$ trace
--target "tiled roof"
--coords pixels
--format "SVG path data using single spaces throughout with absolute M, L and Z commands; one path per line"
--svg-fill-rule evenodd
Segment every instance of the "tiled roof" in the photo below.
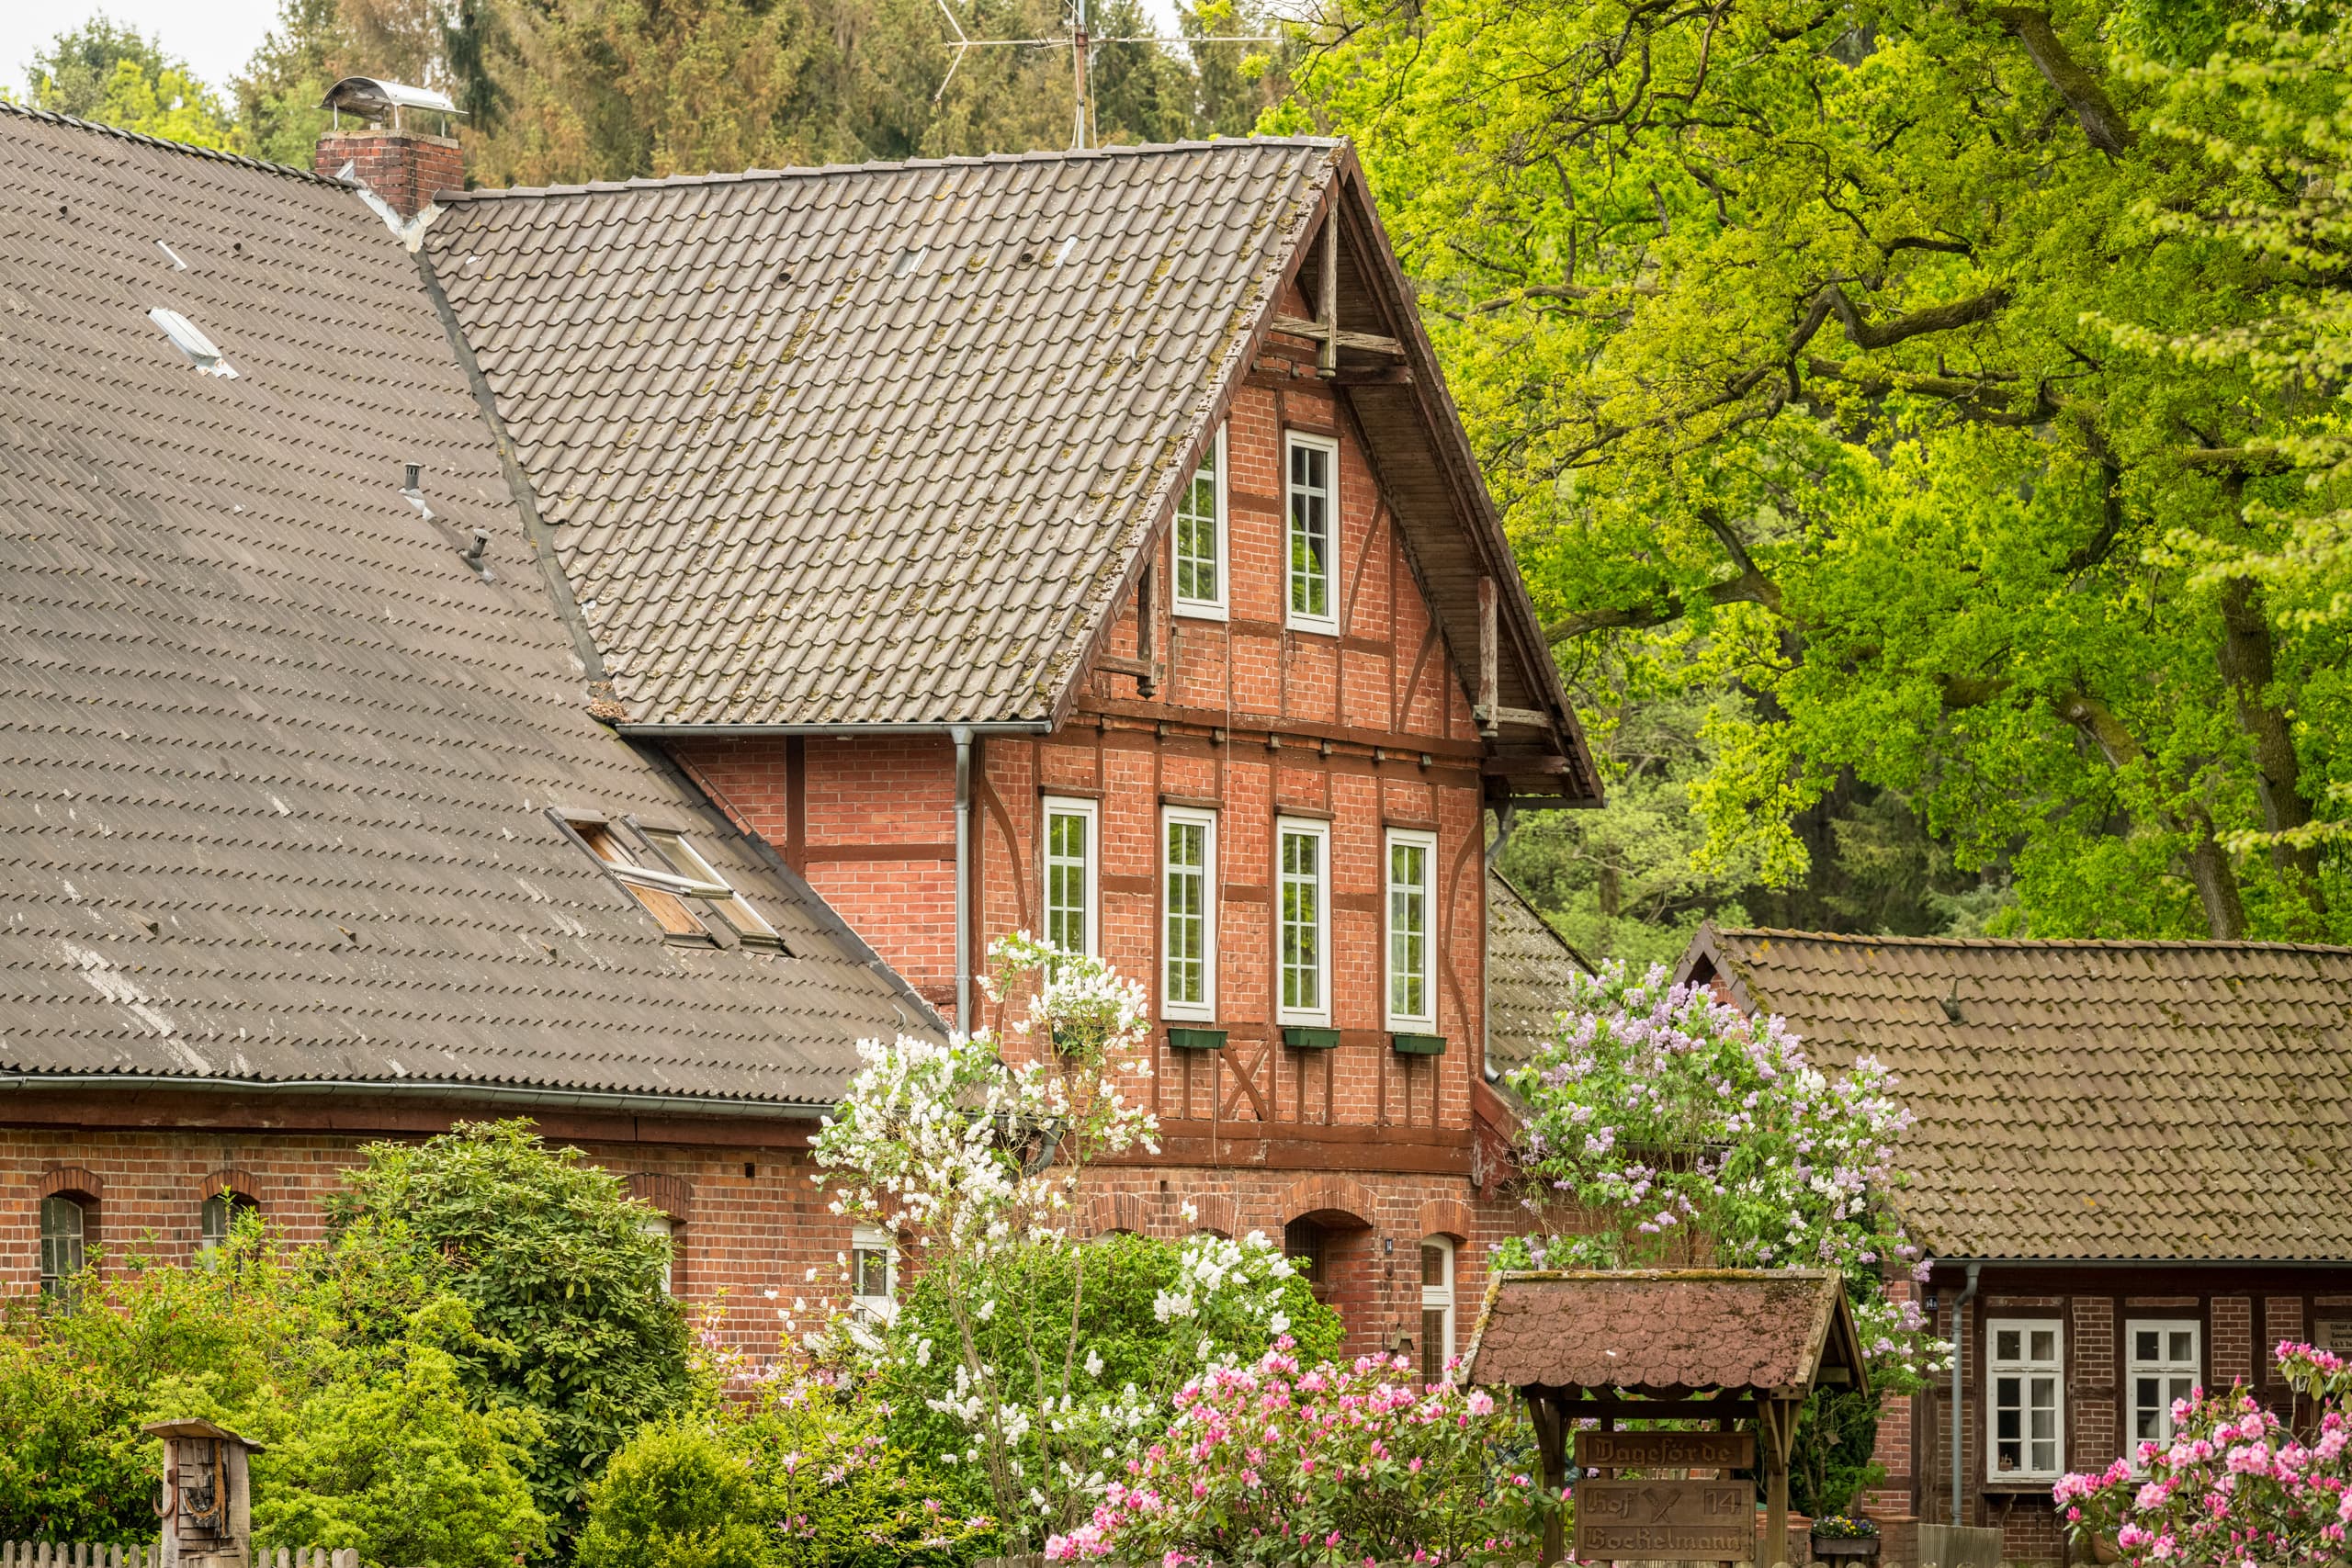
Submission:
M 1508 879 L 1490 869 L 1487 875 L 1487 1064 L 1503 1072 L 1532 1060 L 1556 1033 L 1555 1017 L 1566 1004 L 1566 992 L 1571 976 L 1590 968 Z
M 2312 1259 L 2352 1258 L 2352 949 L 2246 942 L 2021 942 L 1862 937 L 1740 929 L 1702 932 L 1683 963 L 1683 976 L 1718 974 L 1740 1006 L 1781 1015 L 1817 1059 L 1838 1066 L 1867 1051 L 1899 1076 L 1898 1094 L 1918 1118 L 1902 1154 L 1916 1180 L 1898 1201 L 1914 1230 L 1941 1256 L 1968 1258 Z
M 479 360 L 621 697 L 637 723 L 1041 721 L 1080 666 L 1188 451 L 1200 438 L 1336 158 L 1334 142 L 1249 140 L 1159 149 L 1043 154 L 452 197 L 427 233 L 425 252 Z
M 531 555 L 493 445 L 411 257 L 351 191 L 307 176 L 22 111 L 0 110 L 0 1071 L 155 1075 L 219 1081 L 401 1081 L 821 1102 L 838 1094 L 859 1036 L 933 1024 L 814 895 L 713 816 L 686 781 L 590 718 L 586 680 Z M 557 804 L 680 826 L 776 926 L 794 956 L 665 945 L 650 919 L 545 814 Z M 236 377 L 201 374 L 147 314 L 175 310 L 215 343 Z M 402 463 L 422 463 L 433 522 L 401 498 Z M 487 581 L 461 554 L 476 526 L 489 533 Z
M 1494 1387 L 1622 1388 L 1655 1393 L 1705 1389 L 1792 1390 L 1808 1386 L 1822 1360 L 1858 1369 L 1860 1360 L 1838 1277 L 1820 1270 L 1501 1271 L 1491 1284 L 1467 1362 L 1467 1382 Z

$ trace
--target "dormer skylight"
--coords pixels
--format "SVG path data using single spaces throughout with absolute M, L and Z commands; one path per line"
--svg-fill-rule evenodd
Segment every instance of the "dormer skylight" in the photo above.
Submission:
M 159 307 L 149 310 L 148 315 L 200 372 L 225 378 L 234 378 L 239 374 L 227 361 L 219 347 L 199 329 L 186 317 L 175 310 Z

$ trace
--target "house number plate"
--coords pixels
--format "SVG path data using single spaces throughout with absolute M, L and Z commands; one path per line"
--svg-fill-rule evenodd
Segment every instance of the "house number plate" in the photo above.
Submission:
M 1690 1481 L 1586 1481 L 1576 1484 L 1575 1551 L 1585 1562 L 1616 1560 L 1747 1562 L 1756 1554 L 1754 1489 L 1751 1483 Z

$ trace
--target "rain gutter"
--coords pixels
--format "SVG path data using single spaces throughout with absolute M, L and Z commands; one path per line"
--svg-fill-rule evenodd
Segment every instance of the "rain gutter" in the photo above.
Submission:
M 116 1073 L 20 1074 L 0 1077 L 0 1090 L 137 1089 L 250 1094 L 356 1095 L 373 1097 L 459 1099 L 562 1109 L 625 1113 L 706 1115 L 715 1117 L 815 1120 L 830 1112 L 831 1105 L 660 1093 L 554 1089 L 451 1080 L 303 1079 L 290 1080 L 202 1077 L 192 1075 Z
M 829 723 L 674 723 L 671 722 L 623 723 L 612 727 L 624 737 L 648 739 L 686 739 L 715 736 L 784 736 L 854 738 L 873 734 L 922 734 L 986 736 L 990 734 L 1047 735 L 1056 728 L 1050 720 L 978 722 L 888 721 L 885 722 L 850 721 Z

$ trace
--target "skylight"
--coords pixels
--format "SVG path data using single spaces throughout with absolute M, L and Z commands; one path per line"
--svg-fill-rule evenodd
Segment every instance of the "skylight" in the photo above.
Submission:
M 586 810 L 552 812 L 610 876 L 620 883 L 656 921 L 670 941 L 715 945 L 718 940 L 702 910 L 714 909 L 741 945 L 782 952 L 785 946 L 775 931 L 678 830 L 644 827 L 630 817 L 616 820 Z
M 148 315 L 183 353 L 196 368 L 205 373 L 225 378 L 234 378 L 239 374 L 226 360 L 219 347 L 189 320 L 175 310 L 159 307 L 149 310 Z

